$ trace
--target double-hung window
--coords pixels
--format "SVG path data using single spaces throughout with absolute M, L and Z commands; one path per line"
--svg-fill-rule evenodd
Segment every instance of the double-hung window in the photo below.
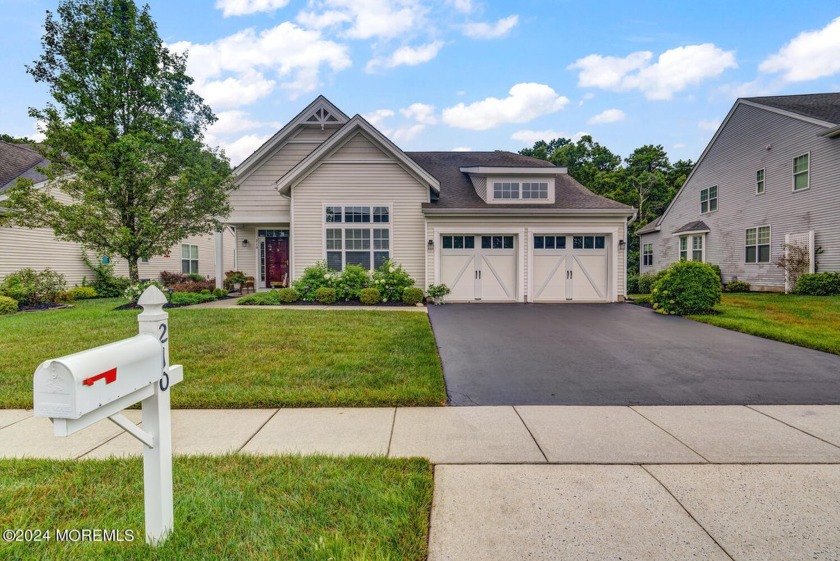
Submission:
M 197 274 L 199 271 L 199 260 L 198 246 L 190 244 L 181 244 L 181 251 L 182 274 Z
M 679 239 L 679 260 L 684 261 L 688 260 L 688 236 L 681 236 Z
M 643 246 L 642 256 L 643 262 L 643 266 L 648 267 L 653 265 L 653 243 L 644 243 Z
M 771 242 L 771 230 L 770 226 L 762 226 L 747 229 L 745 239 L 745 263 L 769 263 L 771 256 L 770 246 Z
M 389 206 L 358 205 L 337 206 L 325 206 L 324 220 L 325 224 L 325 246 L 327 265 L 332 269 L 341 271 L 348 265 L 357 265 L 367 269 L 375 269 L 390 258 L 391 227 L 391 210 Z
M 679 260 L 684 261 L 689 260 L 703 262 L 704 260 L 704 236 L 701 234 L 697 235 L 689 235 L 679 237 Z
M 765 170 L 761 169 L 756 171 L 756 194 L 763 194 L 765 191 Z
M 809 188 L 809 181 L 810 161 L 809 154 L 804 154 L 793 159 L 793 190 L 795 191 L 804 190 Z
M 701 190 L 700 194 L 701 208 L 701 213 L 707 213 L 717 211 L 718 207 L 718 186 L 713 186 L 706 189 Z

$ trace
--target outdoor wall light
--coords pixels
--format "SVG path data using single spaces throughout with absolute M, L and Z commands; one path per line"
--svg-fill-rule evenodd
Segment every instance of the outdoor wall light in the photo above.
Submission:
M 626 244 L 625 240 L 619 240 L 618 245 L 619 245 L 619 249 L 623 250 L 625 248 Z
M 242 246 L 247 248 L 249 245 L 249 243 L 247 239 L 243 239 L 242 244 Z
M 434 249 L 434 241 L 431 239 L 429 239 L 427 243 L 427 247 L 429 251 L 433 251 Z

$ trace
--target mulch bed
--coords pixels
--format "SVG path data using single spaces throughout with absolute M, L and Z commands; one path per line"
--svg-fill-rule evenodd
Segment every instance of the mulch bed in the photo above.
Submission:
M 113 311 L 132 310 L 141 310 L 143 306 L 140 306 L 133 302 L 129 302 L 113 309 Z M 176 308 L 193 306 L 199 304 L 189 304 L 181 305 L 175 304 L 167 303 L 163 305 L 164 309 Z M 211 301 L 228 300 L 236 298 L 236 297 L 225 296 Z
M 19 312 L 32 312 L 43 311 L 53 309 L 71 308 L 74 306 L 60 303 L 51 303 L 43 303 L 33 306 L 27 306 L 19 307 Z

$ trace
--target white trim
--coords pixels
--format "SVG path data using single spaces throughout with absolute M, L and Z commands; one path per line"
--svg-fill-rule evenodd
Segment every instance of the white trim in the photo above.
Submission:
M 672 234 L 672 237 L 679 237 L 688 235 L 692 235 L 707 234 L 711 230 L 707 229 L 705 230 L 696 230 L 676 232 Z
M 554 166 L 526 167 L 502 167 L 480 166 L 464 167 L 459 168 L 461 172 L 476 175 L 492 175 L 496 176 L 505 175 L 554 175 L 567 173 L 567 168 Z
M 391 141 L 359 115 L 355 115 L 340 129 L 279 179 L 275 184 L 278 191 L 282 194 L 288 194 L 293 185 L 301 181 L 311 173 L 334 150 L 338 149 L 356 133 L 360 131 L 368 135 L 373 142 L 396 158 L 397 162 L 420 182 L 440 193 L 440 182 L 411 159 Z
M 248 225 L 253 227 L 254 236 L 255 260 L 255 291 L 260 289 L 265 290 L 269 288 L 260 286 L 262 274 L 260 256 L 260 244 L 266 239 L 259 236 L 259 230 L 289 230 L 288 242 L 289 260 L 288 274 L 291 283 L 293 277 L 291 268 L 292 258 L 292 244 L 291 240 L 292 234 L 291 225 L 286 227 L 287 222 L 274 222 L 267 224 L 262 224 Z M 265 272 L 266 279 L 267 281 L 267 272 Z
M 473 235 L 492 234 L 512 234 L 518 236 L 518 240 L 514 240 L 517 254 L 516 297 L 516 302 L 525 302 L 525 284 L 523 280 L 525 261 L 525 252 L 521 250 L 524 246 L 524 238 L 528 228 L 516 227 L 501 227 L 477 226 L 465 224 L 435 227 L 433 231 L 436 248 L 434 259 L 435 266 L 434 279 L 434 284 L 440 284 L 442 240 L 442 235 L 455 234 Z
M 720 190 L 717 184 L 705 188 L 700 190 L 700 199 L 701 197 L 700 206 L 700 215 L 708 215 L 717 212 L 719 209 L 719 200 Z M 707 210 L 705 211 L 702 210 L 702 196 L 704 191 L 707 192 Z M 711 202 L 713 199 L 715 201 L 715 208 L 713 211 L 711 208 Z M 711 196 L 711 190 L 713 187 L 715 190 L 715 197 L 713 198 Z
M 481 207 L 473 208 L 436 208 L 422 207 L 423 214 L 432 215 L 462 215 L 465 217 L 470 217 L 476 215 L 485 215 L 489 214 L 515 216 L 533 217 L 534 214 L 547 215 L 560 215 L 564 216 L 585 215 L 589 218 L 593 215 L 626 216 L 633 216 L 637 213 L 635 209 L 568 209 L 552 207 L 550 208 L 526 208 L 522 209 L 500 208 Z
M 792 192 L 799 192 L 806 191 L 810 189 L 810 176 L 811 178 L 810 169 L 811 160 L 810 157 L 810 151 L 793 157 L 791 161 L 792 165 Z M 804 156 L 808 156 L 808 167 L 806 171 L 797 173 L 795 169 L 795 160 Z M 807 173 L 808 184 L 805 188 L 796 189 L 796 176 L 803 173 Z

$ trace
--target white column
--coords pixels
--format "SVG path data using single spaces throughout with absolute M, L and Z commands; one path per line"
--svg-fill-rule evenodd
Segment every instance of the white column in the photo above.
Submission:
M 163 348 L 163 375 L 159 383 L 155 385 L 154 395 L 142 401 L 142 412 L 143 430 L 152 436 L 154 447 L 144 446 L 144 490 L 146 542 L 154 546 L 164 541 L 174 527 L 173 500 L 171 420 L 169 381 L 169 344 L 168 313 L 163 310 L 163 306 L 167 301 L 165 295 L 153 285 L 143 293 L 137 303 L 145 309 L 138 317 L 140 334 L 152 334 L 161 341 Z
M 224 234 L 225 226 L 222 226 L 221 230 L 215 232 L 215 280 L 216 288 L 224 288 Z

